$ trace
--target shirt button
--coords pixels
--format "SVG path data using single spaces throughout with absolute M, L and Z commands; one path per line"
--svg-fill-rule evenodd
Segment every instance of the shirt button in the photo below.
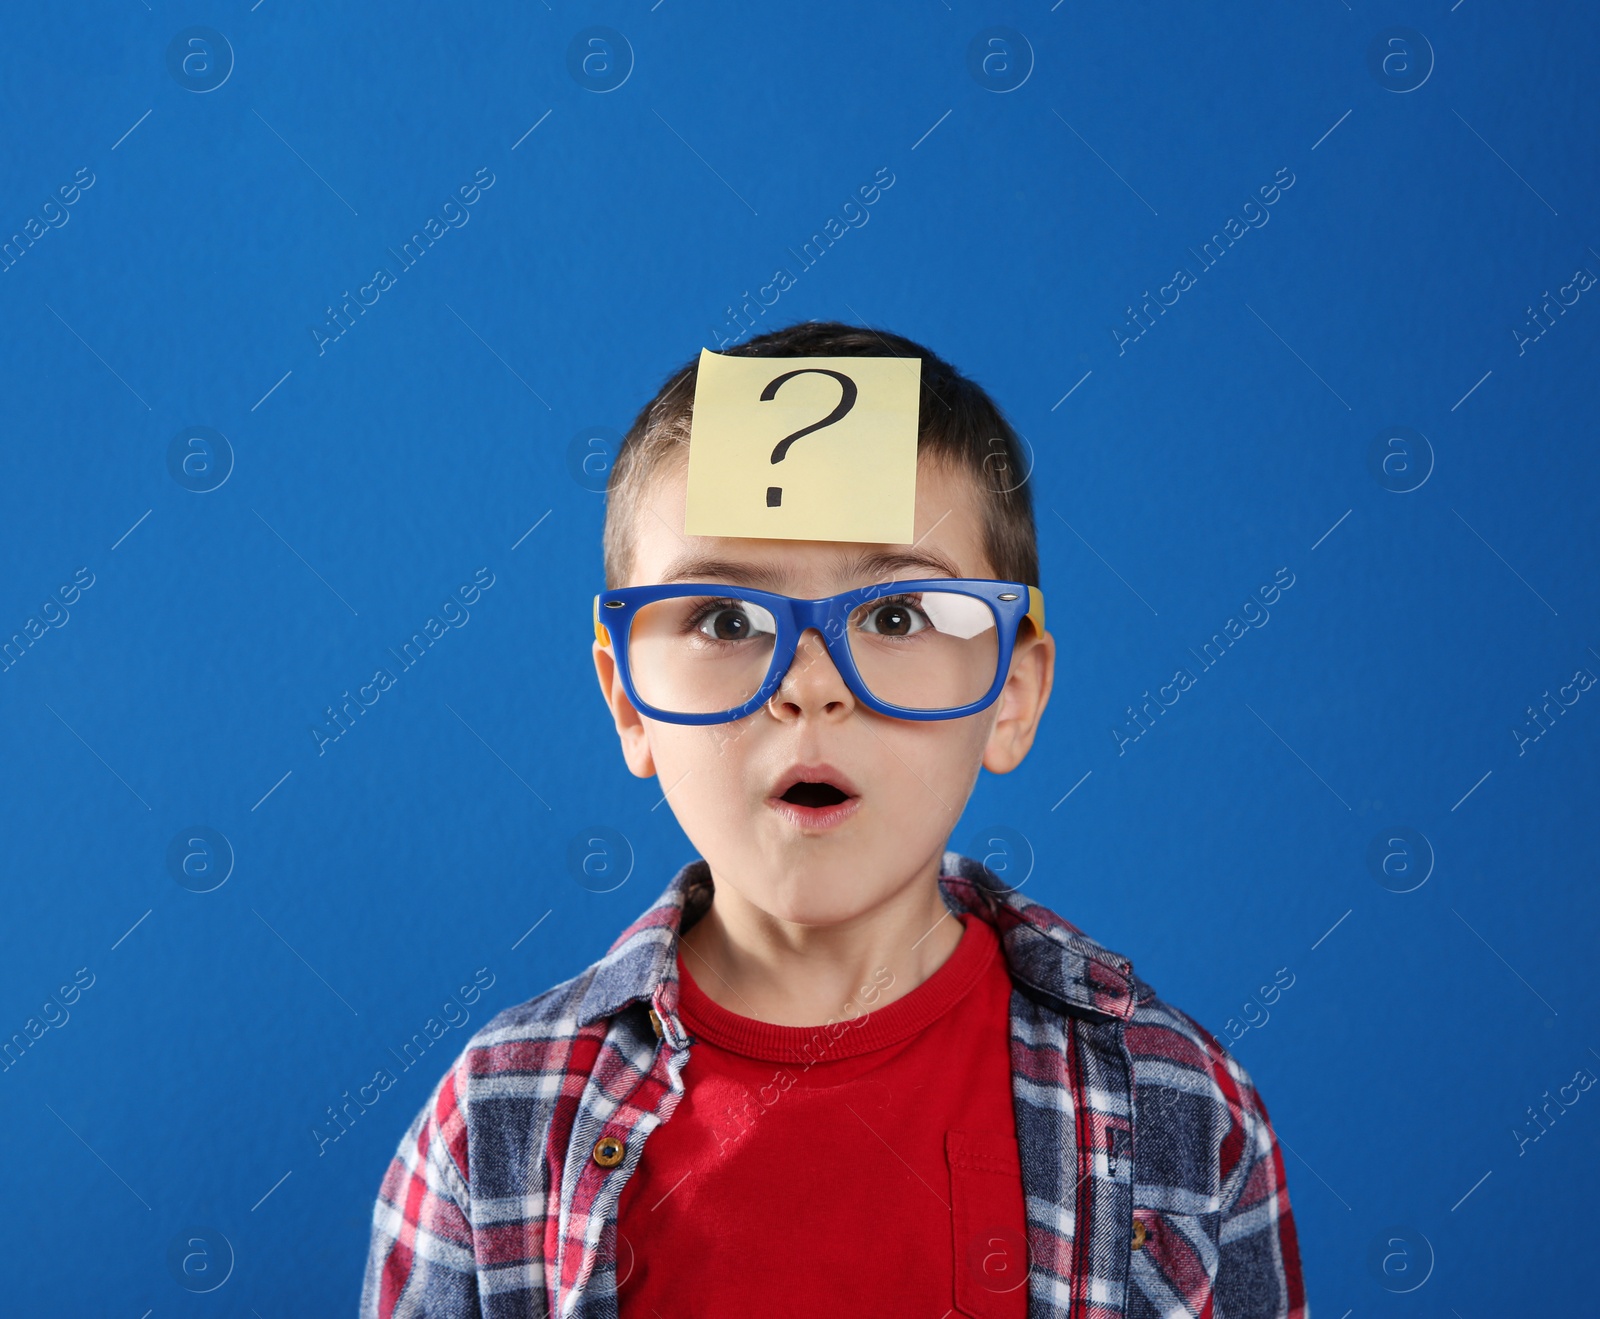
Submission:
M 1133 1250 L 1138 1251 L 1142 1249 L 1148 1237 L 1148 1230 L 1143 1222 L 1135 1220 L 1134 1224 L 1131 1245 Z
M 652 1007 L 649 1011 L 649 1018 L 653 1029 L 658 1039 L 664 1037 L 664 1031 L 661 1019 L 655 1010 Z
M 592 1156 L 595 1162 L 602 1167 L 611 1168 L 622 1162 L 626 1151 L 625 1143 L 616 1137 L 608 1135 L 600 1138 L 593 1147 Z

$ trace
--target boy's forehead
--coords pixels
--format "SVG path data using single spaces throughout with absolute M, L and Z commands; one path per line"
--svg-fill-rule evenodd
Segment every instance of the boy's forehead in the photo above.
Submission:
M 919 461 L 913 542 L 900 544 L 684 535 L 687 464 L 662 472 L 645 494 L 637 520 L 630 586 L 674 581 L 731 581 L 786 593 L 819 595 L 879 580 L 946 576 L 984 578 L 993 574 L 983 549 L 981 508 L 972 477 L 938 462 Z

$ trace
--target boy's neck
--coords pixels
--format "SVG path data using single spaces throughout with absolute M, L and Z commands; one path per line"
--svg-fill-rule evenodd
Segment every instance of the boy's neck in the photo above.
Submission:
M 679 939 L 683 961 L 697 986 L 718 1005 L 735 1014 L 776 1025 L 811 1026 L 858 1016 L 901 998 L 925 982 L 949 957 L 961 939 L 963 928 L 938 891 L 939 861 L 937 857 L 886 901 L 849 922 L 831 926 L 810 926 L 782 921 L 753 906 L 728 885 L 716 887 L 710 909 Z

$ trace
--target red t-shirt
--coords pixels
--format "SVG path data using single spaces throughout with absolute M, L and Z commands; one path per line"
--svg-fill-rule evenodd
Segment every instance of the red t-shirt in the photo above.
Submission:
M 1023 1319 L 1027 1310 L 1025 1217 L 1011 1088 L 1008 1017 L 1011 983 L 995 930 L 975 914 L 965 913 L 958 947 L 925 983 L 884 1007 L 867 1010 L 890 985 L 886 970 L 829 1026 L 792 1028 L 728 1012 L 703 993 L 679 952 L 680 1014 L 694 1042 L 684 1075 L 685 1094 L 670 1119 L 649 1135 L 641 1162 L 620 1196 L 617 1270 L 620 1319 L 710 1319 L 867 1314 L 879 1319 L 941 1319 L 950 1311 L 980 1319 Z

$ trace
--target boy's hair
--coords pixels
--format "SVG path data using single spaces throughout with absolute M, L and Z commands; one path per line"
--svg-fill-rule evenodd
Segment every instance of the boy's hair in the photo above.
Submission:
M 769 357 L 857 356 L 921 358 L 921 393 L 918 422 L 918 454 L 972 477 L 981 511 L 983 550 L 997 578 L 1039 586 L 1036 532 L 1023 452 L 1013 429 L 985 391 L 932 352 L 903 336 L 834 322 L 809 321 L 779 329 L 724 350 L 727 355 Z M 633 528 L 649 486 L 670 465 L 687 459 L 699 353 L 671 375 L 638 415 L 623 438 L 608 481 L 603 547 L 606 588 L 624 585 L 632 566 Z

